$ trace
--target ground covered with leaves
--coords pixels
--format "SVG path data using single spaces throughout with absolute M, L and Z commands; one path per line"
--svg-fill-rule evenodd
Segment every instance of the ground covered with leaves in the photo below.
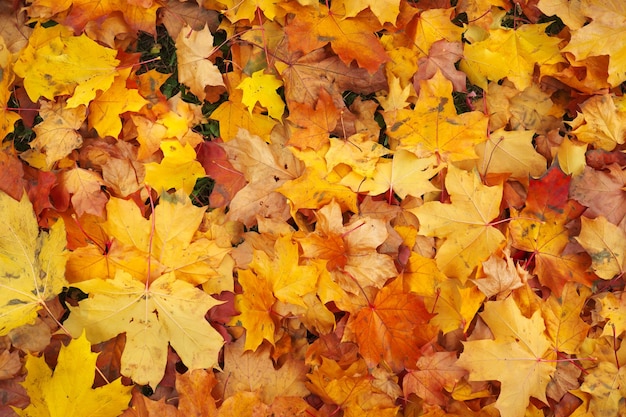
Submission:
M 197 0 L 17 0 L 0 5 L 0 382 L 0 416 L 262 416 L 358 417 L 432 416 L 573 417 L 626 415 L 626 299 L 623 276 L 626 265 L 626 101 L 622 95 L 626 74 L 626 8 L 621 0 L 418 0 Z

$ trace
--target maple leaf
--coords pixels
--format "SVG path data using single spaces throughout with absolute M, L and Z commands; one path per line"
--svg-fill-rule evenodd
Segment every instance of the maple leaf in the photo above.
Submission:
M 298 244 L 292 241 L 290 236 L 284 236 L 278 238 L 274 244 L 274 250 L 275 256 L 271 258 L 266 252 L 255 250 L 252 261 L 249 265 L 256 275 L 265 279 L 271 286 L 274 296 L 279 300 L 283 302 L 305 307 L 302 297 L 306 294 L 315 290 L 317 282 L 318 273 L 316 267 L 312 265 L 300 265 L 299 260 L 299 248 Z
M 243 344 L 240 340 L 234 343 L 226 345 L 224 349 L 224 371 L 218 374 L 218 380 L 220 384 L 217 388 L 223 398 L 227 399 L 240 392 L 250 392 L 258 394 L 260 400 L 269 405 L 273 403 L 277 397 L 302 397 L 308 395 L 309 391 L 305 386 L 305 376 L 308 369 L 303 362 L 298 361 L 296 357 L 290 355 L 276 368 L 270 356 L 270 346 L 264 345 L 253 352 L 243 348 Z
M 168 341 L 189 369 L 211 368 L 217 365 L 217 356 L 223 344 L 222 336 L 203 318 L 209 309 L 221 303 L 187 282 L 176 279 L 173 273 L 164 274 L 149 284 L 134 279 L 126 272 L 118 271 L 114 278 L 109 280 L 95 279 L 81 282 L 74 285 L 91 296 L 71 309 L 70 318 L 63 324 L 73 334 L 79 334 L 84 330 L 92 343 L 99 343 L 126 332 L 126 343 L 121 360 L 121 373 L 139 384 L 147 384 L 156 387 L 164 375 L 167 358 Z
M 413 367 L 420 355 L 420 342 L 424 342 L 421 328 L 432 316 L 427 311 L 421 298 L 409 292 L 402 291 L 402 280 L 396 280 L 381 289 L 373 300 L 348 320 L 344 337 L 355 342 L 359 345 L 359 351 L 367 364 L 371 368 L 383 362 L 395 372 L 399 372 L 405 368 Z
M 89 213 L 101 217 L 105 217 L 105 206 L 108 200 L 106 195 L 101 188 L 104 184 L 102 179 L 96 172 L 76 167 L 68 171 L 63 172 L 59 182 L 72 196 L 71 201 L 76 213 L 79 217 L 86 213 Z
M 599 363 L 597 367 L 591 369 L 589 374 L 585 376 L 585 379 L 580 388 L 580 391 L 591 394 L 591 400 L 589 403 L 589 409 L 592 415 L 619 415 L 623 410 L 623 406 L 620 404 L 626 396 L 626 367 L 617 367 L 612 363 L 603 361 Z
M 585 212 L 587 217 L 596 217 L 603 216 L 613 224 L 618 224 L 623 220 L 626 215 L 626 191 L 624 190 L 626 183 L 626 173 L 616 164 L 610 164 L 606 170 L 598 171 L 586 165 L 581 175 L 573 177 L 570 186 L 570 197 L 588 208 Z
M 235 169 L 243 173 L 248 183 L 232 200 L 228 215 L 229 219 L 238 220 L 248 226 L 254 225 L 256 216 L 269 217 L 288 218 L 289 210 L 284 197 L 275 190 L 288 180 L 297 178 L 301 172 L 302 165 L 278 138 L 270 145 L 258 136 L 250 135 L 247 131 L 241 130 L 236 137 L 222 145 Z
M 518 265 L 515 265 L 508 251 L 506 251 L 504 260 L 499 256 L 493 255 L 486 261 L 482 263 L 483 267 L 483 271 L 486 277 L 478 279 L 472 280 L 480 290 L 488 298 L 496 296 L 498 300 L 508 297 L 512 291 L 523 286 L 530 277 L 526 271 Z
M 501 382 L 501 390 L 495 405 L 503 417 L 523 417 L 531 396 L 547 403 L 546 392 L 547 385 L 556 368 L 556 364 L 553 360 L 556 354 L 550 342 L 544 334 L 545 326 L 538 310 L 529 319 L 523 316 L 513 299 L 510 297 L 504 300 L 486 302 L 484 311 L 480 315 L 494 334 L 494 340 L 480 340 L 463 342 L 464 350 L 456 364 L 470 372 L 469 381 L 497 380 Z
M 581 7 L 582 1 L 578 0 L 572 2 L 564 0 L 538 0 L 537 7 L 544 13 L 549 16 L 556 15 L 571 29 L 576 30 L 581 28 L 586 22 L 586 18 L 582 12 Z
M 545 158 L 536 151 L 533 146 L 532 141 L 535 132 L 522 130 L 506 131 L 503 129 L 499 129 L 489 134 L 488 140 L 477 145 L 475 149 L 479 157 L 477 164 L 478 170 L 484 176 L 490 173 L 510 173 L 511 177 L 525 182 L 529 176 L 534 177 L 540 176 L 546 169 L 547 162 Z
M 626 298 L 622 292 L 619 296 L 612 293 L 603 293 L 597 298 L 601 305 L 601 308 L 599 313 L 601 317 L 607 321 L 603 329 L 602 335 L 613 337 L 613 335 L 618 336 L 622 334 L 626 329 L 626 323 L 624 311 L 624 306 L 626 303 Z
M 330 9 L 323 5 L 317 8 L 304 6 L 297 3 L 286 3 L 281 6 L 296 16 L 285 27 L 290 49 L 300 51 L 306 54 L 329 43 L 334 51 L 346 65 L 355 59 L 359 66 L 368 70 L 371 75 L 379 69 L 380 65 L 389 59 L 385 51 L 375 33 L 381 27 L 377 19 L 370 14 L 364 12 L 356 17 L 347 17 L 345 10 L 340 3 L 332 3 Z
M 212 112 L 210 118 L 220 123 L 220 135 L 225 142 L 231 140 L 237 136 L 239 129 L 243 129 L 253 134 L 267 139 L 277 122 L 266 115 L 255 113 L 250 113 L 243 103 L 235 102 L 229 100 L 222 103 L 216 110 Z
M 369 0 L 364 1 L 358 0 L 344 0 L 344 4 L 346 12 L 346 17 L 355 17 L 362 11 L 369 7 L 372 12 L 378 19 L 381 24 L 390 23 L 394 25 L 400 12 L 400 0 L 383 0 L 385 1 Z
M 162 194 L 160 203 L 154 210 L 154 230 L 151 222 L 141 215 L 139 207 L 132 201 L 112 197 L 106 205 L 107 219 L 102 225 L 102 241 L 94 243 L 84 248 L 78 248 L 71 253 L 68 263 L 68 278 L 73 282 L 86 280 L 94 277 L 103 278 L 113 278 L 119 269 L 128 272 L 135 278 L 142 281 L 155 279 L 165 272 L 173 271 L 178 279 L 182 279 L 194 284 L 200 284 L 212 279 L 229 279 L 223 276 L 220 267 L 231 248 L 218 246 L 215 240 L 194 235 L 203 219 L 206 208 L 196 207 L 185 194 L 179 191 L 176 195 Z
M 117 73 L 116 67 L 119 62 L 115 57 L 117 51 L 102 46 L 84 35 L 74 36 L 71 30 L 61 24 L 47 28 L 38 25 L 30 36 L 28 45 L 20 54 L 14 66 L 15 73 L 24 79 L 24 86 L 31 100 L 36 102 L 41 96 L 51 100 L 60 95 L 72 95 L 67 102 L 68 108 L 75 108 L 81 105 L 86 105 L 95 98 L 97 90 L 106 90 L 112 84 Z
M 435 155 L 420 158 L 411 152 L 403 149 L 400 149 L 393 153 L 392 159 L 382 158 L 377 163 L 371 178 L 363 177 L 358 179 L 358 185 L 351 187 L 357 192 L 367 192 L 371 195 L 377 195 L 389 192 L 394 193 L 403 199 L 410 195 L 417 197 L 424 195 L 425 193 L 439 191 L 430 181 L 440 169 L 437 165 L 437 159 Z M 342 183 L 348 183 L 347 177 L 343 177 Z
M 175 387 L 180 396 L 178 407 L 178 413 L 182 415 L 190 416 L 202 416 L 217 415 L 217 408 L 214 400 L 211 396 L 211 392 L 217 383 L 215 376 L 212 372 L 201 369 L 197 369 L 181 374 L 176 374 L 176 380 Z
M 448 279 L 437 267 L 436 260 L 425 257 L 415 252 L 411 252 L 408 260 L 402 273 L 402 278 L 405 284 L 405 288 L 418 295 L 425 296 L 435 296 L 441 283 Z
M 619 110 L 612 96 L 607 94 L 601 95 L 593 96 L 580 105 L 582 112 L 577 118 L 570 122 L 574 130 L 571 132 L 576 135 L 576 138 L 583 142 L 590 143 L 597 147 L 610 151 L 614 149 L 618 144 L 623 144 L 626 139 L 626 130 L 623 125 L 626 121 L 626 112 Z
M 436 352 L 430 349 L 426 354 L 420 357 L 415 366 L 410 368 L 409 372 L 404 377 L 402 386 L 404 395 L 408 398 L 409 394 L 413 393 L 429 404 L 444 406 L 448 400 L 447 392 L 451 392 L 458 381 L 468 373 L 465 370 L 457 365 L 457 358 L 454 352 Z
M 285 88 L 285 100 L 290 107 L 292 103 L 304 103 L 311 107 L 315 106 L 322 90 L 326 90 L 332 98 L 335 107 L 346 112 L 342 94 L 346 89 L 361 94 L 371 94 L 388 88 L 384 73 L 380 69 L 372 74 L 365 69 L 344 63 L 338 56 L 329 53 L 323 49 L 317 49 L 305 55 L 294 53 L 286 57 L 284 62 L 277 62 L 275 65 L 283 80 Z
M 67 283 L 64 273 L 67 254 L 65 250 L 66 242 L 64 223 L 61 219 L 51 227 L 49 232 L 39 232 L 37 221 L 33 212 L 33 208 L 25 192 L 19 201 L 14 200 L 4 192 L 0 192 L 0 218 L 4 226 L 0 230 L 0 289 L 0 335 L 5 335 L 12 330 L 26 324 L 32 324 L 37 316 L 37 311 L 46 307 L 46 303 L 59 294 Z
M 585 249 L 591 257 L 592 263 L 592 268 L 599 277 L 607 280 L 617 276 L 623 275 L 625 266 L 624 261 L 626 254 L 626 233 L 619 227 L 611 223 L 605 217 L 599 217 L 595 219 L 590 219 L 586 217 L 581 217 L 581 231 L 579 235 L 576 239 Z
M 198 178 L 206 176 L 204 169 L 200 163 L 196 159 L 196 153 L 190 144 L 183 145 L 177 140 L 165 140 L 161 142 L 160 147 L 163 152 L 164 157 L 160 163 L 153 162 L 145 164 L 146 175 L 145 176 L 145 182 L 157 191 L 159 194 L 172 188 L 177 189 L 182 189 L 187 194 L 191 194 Z
M 427 309 L 436 315 L 428 322 L 440 329 L 444 334 L 459 329 L 466 333 L 474 317 L 481 307 L 485 297 L 483 293 L 475 286 L 461 286 L 458 280 L 447 279 L 439 284 L 436 295 L 425 299 L 425 304 Z
M 345 290 L 355 294 L 360 293 L 362 287 L 372 286 L 381 288 L 388 279 L 396 275 L 396 269 L 391 258 L 387 255 L 376 252 L 376 248 L 382 244 L 388 235 L 387 231 L 382 220 L 365 217 L 360 218 L 356 217 L 344 226 L 341 208 L 335 200 L 317 211 L 317 223 L 315 232 L 307 234 L 304 238 L 299 236 L 298 240 L 302 248 L 304 257 L 311 259 L 320 259 L 325 260 L 327 270 L 333 274 L 333 279 Z
M 370 376 L 366 363 L 362 360 L 358 360 L 350 364 L 348 368 L 344 370 L 335 361 L 322 357 L 322 364 L 318 367 L 314 368 L 311 373 L 307 375 L 310 381 L 306 385 L 309 390 L 319 396 L 327 403 L 336 404 L 343 410 L 346 417 L 359 417 L 363 416 L 372 417 L 376 416 L 385 417 L 396 417 L 398 409 L 390 396 L 373 385 L 373 380 Z
M 84 147 L 81 153 L 87 157 L 94 167 L 102 169 L 102 179 L 107 189 L 113 196 L 118 197 L 125 198 L 143 187 L 143 179 L 145 175 L 144 165 L 137 160 L 138 152 L 136 147 L 126 142 L 118 141 L 111 145 L 102 142 L 98 140 L 87 139 L 84 143 Z
M 264 339 L 274 344 L 275 323 L 271 313 L 276 300 L 272 292 L 270 284 L 267 280 L 257 276 L 252 270 L 240 270 L 238 273 L 238 282 L 242 288 L 242 294 L 238 294 L 235 299 L 235 305 L 240 314 L 232 318 L 231 325 L 241 326 L 246 329 L 246 333 L 244 350 L 255 350 L 260 346 Z
M 91 345 L 83 333 L 77 339 L 73 340 L 66 346 L 61 346 L 54 372 L 48 367 L 44 356 L 37 357 L 29 354 L 26 361 L 27 378 L 21 383 L 27 390 L 31 402 L 29 406 L 22 410 L 12 407 L 16 414 L 23 417 L 75 417 L 87 415 L 97 417 L 112 417 L 117 416 L 127 407 L 131 397 L 130 392 L 132 387 L 122 385 L 121 379 L 117 379 L 106 385 L 92 389 L 97 353 L 91 353 Z
M 276 7 L 277 0 L 256 0 L 248 2 L 240 2 L 236 0 L 224 0 L 223 4 L 227 5 L 227 9 L 223 12 L 228 18 L 233 23 L 244 19 L 252 21 L 257 17 L 257 11 L 262 12 L 268 19 L 273 20 L 277 12 Z
M 152 0 L 134 1 L 129 2 L 125 0 L 110 0 L 94 2 L 91 0 L 73 0 L 71 10 L 65 18 L 64 23 L 72 27 L 78 32 L 82 31 L 87 23 L 93 21 L 97 21 L 112 14 L 119 14 L 128 25 L 130 30 L 134 33 L 141 31 L 153 34 L 155 33 L 157 11 L 162 6 L 157 2 Z
M 271 74 L 264 74 L 264 70 L 260 70 L 253 73 L 251 77 L 243 79 L 237 87 L 243 91 L 242 103 L 246 105 L 251 115 L 257 102 L 267 110 L 270 117 L 279 120 L 281 119 L 284 111 L 284 104 L 280 95 L 275 91 L 283 85 L 281 80 Z
M 435 154 L 446 161 L 458 161 L 478 158 L 473 147 L 486 140 L 488 118 L 482 113 L 475 111 L 457 115 L 452 98 L 452 84 L 438 71 L 431 80 L 420 81 L 421 88 L 419 97 L 414 109 L 402 109 L 397 111 L 396 120 L 393 126 L 388 126 L 387 131 L 390 138 L 398 141 L 400 149 L 406 149 L 414 153 L 419 157 L 425 157 Z
M 325 89 L 321 89 L 315 108 L 305 103 L 299 103 L 295 102 L 290 104 L 290 114 L 287 119 L 292 123 L 293 129 L 289 139 L 288 144 L 303 149 L 309 147 L 318 150 L 329 141 L 330 134 L 334 131 L 341 113 L 335 106 L 330 95 Z
M 449 42 L 459 42 L 464 29 L 456 25 L 451 20 L 454 13 L 453 8 L 440 8 L 438 7 L 422 11 L 417 19 L 414 19 L 410 26 L 410 32 L 412 39 L 420 53 L 425 56 L 434 44 L 438 41 L 444 39 Z
M 480 178 L 476 172 L 465 172 L 450 164 L 445 181 L 446 189 L 450 196 L 451 204 L 444 204 L 440 202 L 427 202 L 423 206 L 409 210 L 418 217 L 420 224 L 419 234 L 429 236 L 435 236 L 446 239 L 437 252 L 435 259 L 440 270 L 446 275 L 459 278 L 463 284 L 481 262 L 485 260 L 503 243 L 505 239 L 501 232 L 491 225 L 492 221 L 500 215 L 500 203 L 502 196 L 502 186 L 488 187 L 482 184 Z
M 421 57 L 418 61 L 418 70 L 414 78 L 414 87 L 419 94 L 419 80 L 431 79 L 439 70 L 452 83 L 455 91 L 465 91 L 466 87 L 466 74 L 456 69 L 455 64 L 462 57 L 463 51 L 463 45 L 459 42 L 449 42 L 444 39 L 440 39 L 432 44 L 427 57 Z
M 624 53 L 624 24 L 626 20 L 626 15 L 620 2 L 613 0 L 597 4 L 591 1 L 583 0 L 580 4 L 581 12 L 584 16 L 592 18 L 592 23 L 573 31 L 571 41 L 561 50 L 572 53 L 579 59 L 584 59 L 592 56 L 609 55 L 608 83 L 612 86 L 617 86 L 626 79 L 622 69 L 624 65 L 623 59 Z
M 82 136 L 77 131 L 81 126 L 86 117 L 86 109 L 83 105 L 70 109 L 64 99 L 60 99 L 57 101 L 43 102 L 41 105 L 40 115 L 43 119 L 42 123 L 37 124 L 33 129 L 38 136 L 30 143 L 32 149 L 45 155 L 45 161 L 47 166 L 52 166 L 53 163 L 67 156 L 75 149 L 80 147 L 83 142 Z
M 576 354 L 587 335 L 591 326 L 583 321 L 580 315 L 588 298 L 591 294 L 591 289 L 572 282 L 567 282 L 564 287 L 560 298 L 553 293 L 545 303 L 540 304 L 546 327 L 546 331 L 552 343 L 558 351 L 570 354 Z
M 388 154 L 389 150 L 376 142 L 367 138 L 360 134 L 355 134 L 344 140 L 334 138 L 330 138 L 330 146 L 325 155 L 327 166 L 329 172 L 341 164 L 345 165 L 351 168 L 353 173 L 365 177 L 371 177 L 375 171 L 377 162 L 384 156 Z
M 318 209 L 328 204 L 332 201 L 336 201 L 342 208 L 355 212 L 358 211 L 356 195 L 351 189 L 341 184 L 331 183 L 327 180 L 321 177 L 319 173 L 313 169 L 307 167 L 302 175 L 295 179 L 286 182 L 275 190 L 286 197 L 291 208 L 292 217 L 297 218 L 296 212 L 300 209 Z
M 219 69 L 212 62 L 207 59 L 212 51 L 206 47 L 213 45 L 213 37 L 208 27 L 204 26 L 201 30 L 193 30 L 188 27 L 182 29 L 176 38 L 177 59 L 178 69 L 178 78 L 180 82 L 185 84 L 190 87 L 191 92 L 201 100 L 206 99 L 206 94 L 205 90 L 206 86 L 225 86 Z
M 119 70 L 110 87 L 104 91 L 97 93 L 95 98 L 89 105 L 89 113 L 88 118 L 89 126 L 95 128 L 101 137 L 110 136 L 117 138 L 122 129 L 122 123 L 119 116 L 123 113 L 139 111 L 148 101 L 142 97 L 136 89 L 131 89 L 127 88 L 127 81 L 131 71 L 131 68 Z
M 488 39 L 464 45 L 464 56 L 460 64 L 460 69 L 465 72 L 471 82 L 483 88 L 487 88 L 487 80 L 497 81 L 505 77 L 514 83 L 517 89 L 522 90 L 530 86 L 533 69 L 536 64 L 540 66 L 554 64 L 565 61 L 558 50 L 559 38 L 551 38 L 545 32 L 547 24 L 522 25 L 515 30 L 499 28 L 490 30 Z M 537 45 L 542 45 L 538 49 Z

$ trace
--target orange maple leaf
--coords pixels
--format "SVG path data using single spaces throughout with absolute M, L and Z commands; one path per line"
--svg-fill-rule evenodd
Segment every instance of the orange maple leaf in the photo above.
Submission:
M 375 32 L 380 30 L 380 24 L 375 16 L 369 11 L 362 12 L 356 17 L 346 17 L 344 7 L 338 2 L 332 3 L 330 9 L 322 4 L 318 7 L 304 6 L 294 2 L 283 4 L 282 7 L 296 16 L 284 27 L 288 37 L 290 49 L 301 51 L 306 54 L 329 43 L 333 49 L 345 64 L 350 64 L 354 59 L 362 67 L 373 73 L 379 69 L 380 65 L 389 59 Z
M 420 348 L 426 341 L 428 332 L 424 332 L 423 326 L 432 316 L 426 309 L 421 298 L 412 293 L 403 291 L 403 285 L 402 280 L 397 279 L 381 289 L 373 300 L 348 320 L 345 337 L 356 342 L 359 346 L 359 350 L 369 367 L 373 367 L 383 362 L 395 372 L 399 372 L 406 368 L 414 367 L 421 355 Z
M 309 147 L 318 150 L 325 144 L 328 143 L 331 132 L 335 129 L 341 113 L 334 104 L 330 95 L 325 89 L 320 89 L 319 97 L 314 108 L 304 103 L 293 102 L 290 107 L 290 116 L 286 119 L 292 122 L 293 129 L 289 139 L 288 144 L 303 149 Z

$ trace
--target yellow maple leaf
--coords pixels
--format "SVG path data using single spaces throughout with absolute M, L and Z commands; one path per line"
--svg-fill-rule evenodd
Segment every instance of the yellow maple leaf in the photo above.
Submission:
M 187 26 L 182 29 L 176 38 L 176 42 L 178 73 L 178 80 L 188 86 L 193 94 L 197 96 L 201 101 L 206 98 L 205 86 L 225 86 L 219 69 L 212 62 L 207 59 L 212 51 L 208 48 L 213 45 L 213 36 L 208 27 L 204 26 L 202 30 L 195 31 Z
M 546 388 L 556 369 L 556 352 L 545 335 L 545 327 L 541 314 L 537 310 L 529 319 L 522 315 L 513 298 L 510 297 L 504 300 L 486 302 L 484 311 L 480 315 L 494 335 L 494 340 L 480 340 L 463 342 L 464 350 L 456 364 L 470 372 L 469 381 L 480 381 L 497 380 L 501 382 L 501 388 L 496 405 L 502 417 L 523 417 L 531 396 L 547 403 Z
M 95 128 L 101 137 L 109 136 L 117 138 L 122 129 L 122 122 L 119 116 L 123 113 L 129 111 L 135 112 L 140 110 L 148 101 L 142 97 L 136 89 L 129 89 L 126 84 L 132 68 L 127 68 L 119 71 L 112 84 L 109 88 L 102 92 L 98 92 L 95 99 L 89 105 L 89 114 L 88 118 L 89 126 Z
M 153 162 L 145 164 L 146 173 L 145 178 L 145 183 L 149 185 L 160 194 L 172 188 L 177 189 L 182 189 L 187 194 L 191 194 L 198 178 L 205 177 L 206 173 L 203 167 L 196 159 L 196 153 L 191 145 L 187 144 L 183 146 L 178 140 L 165 140 L 161 142 L 160 147 L 164 155 L 163 160 L 159 163 Z
M 354 192 L 367 192 L 371 195 L 378 195 L 389 191 L 394 193 L 404 200 L 408 195 L 419 197 L 426 193 L 439 190 L 429 181 L 438 173 L 437 160 L 435 155 L 420 158 L 411 152 L 403 149 L 398 149 L 393 155 L 393 159 L 380 159 L 371 178 L 364 178 Z
M 466 73 L 471 82 L 483 88 L 487 88 L 487 80 L 496 81 L 506 77 L 513 82 L 518 90 L 523 90 L 531 85 L 534 66 L 550 65 L 565 61 L 557 45 L 562 41 L 558 37 L 551 38 L 544 32 L 548 24 L 523 25 L 515 30 L 499 28 L 490 30 L 488 39 L 464 45 L 464 56 L 460 64 L 460 69 Z
M 463 284 L 480 263 L 485 260 L 504 242 L 505 238 L 500 231 L 491 225 L 491 221 L 499 216 L 502 193 L 502 185 L 489 187 L 482 184 L 480 178 L 476 172 L 466 172 L 450 165 L 445 181 L 446 188 L 450 196 L 451 204 L 444 204 L 440 202 L 427 202 L 423 206 L 409 210 L 417 216 L 420 222 L 420 235 L 433 236 L 446 239 L 435 256 L 439 269 L 446 275 L 459 278 Z
M 573 128 L 572 133 L 575 134 L 577 139 L 583 142 L 592 144 L 597 147 L 611 152 L 616 146 L 625 142 L 626 138 L 626 112 L 619 109 L 616 104 L 615 99 L 609 94 L 594 95 L 580 105 L 582 112 L 570 123 Z
M 235 299 L 235 306 L 240 314 L 232 318 L 230 324 L 244 327 L 246 331 L 244 350 L 256 350 L 264 340 L 268 340 L 271 344 L 275 344 L 275 325 L 272 315 L 272 308 L 276 301 L 271 289 L 270 284 L 266 279 L 259 277 L 251 270 L 240 270 L 238 273 L 238 281 L 242 288 L 242 294 L 238 294 Z
M 126 409 L 131 398 L 131 393 L 132 386 L 123 386 L 120 378 L 103 386 L 93 389 L 94 371 L 98 354 L 91 352 L 91 346 L 84 333 L 66 346 L 61 346 L 56 365 L 54 371 L 49 368 L 43 355 L 39 357 L 29 354 L 26 360 L 27 375 L 25 381 L 21 383 L 29 395 L 31 403 L 23 410 L 13 407 L 14 411 L 21 417 L 80 417 L 84 416 L 101 417 L 115 417 L 119 415 Z
M 600 303 L 601 307 L 599 314 L 606 322 L 604 326 L 602 334 L 603 336 L 616 337 L 620 336 L 626 329 L 626 297 L 623 292 L 619 296 L 612 293 L 602 293 L 597 297 L 597 301 Z
M 435 259 L 427 258 L 415 252 L 411 252 L 409 259 L 402 274 L 403 283 L 405 288 L 418 295 L 428 297 L 432 297 L 436 296 L 437 290 L 443 282 L 448 279 L 437 267 Z
M 557 351 L 573 355 L 578 354 L 581 345 L 587 337 L 590 327 L 581 317 L 581 313 L 591 294 L 591 289 L 571 281 L 566 283 L 559 297 L 553 292 L 548 299 L 541 303 L 541 310 L 545 321 L 547 334 Z
M 219 121 L 220 127 L 220 136 L 226 142 L 237 136 L 239 129 L 244 129 L 255 135 L 267 140 L 270 136 L 270 133 L 276 124 L 276 121 L 269 117 L 255 112 L 251 113 L 247 111 L 245 105 L 241 103 L 230 101 L 224 101 L 210 116 L 211 119 Z
M 580 387 L 580 391 L 590 394 L 591 398 L 589 404 L 590 415 L 595 416 L 615 416 L 622 415 L 624 410 L 623 405 L 623 401 L 626 396 L 626 367 L 622 366 L 618 368 L 614 363 L 603 361 L 589 371 Z
M 381 24 L 388 22 L 394 25 L 400 12 L 400 0 L 352 0 L 344 0 L 343 3 L 345 7 L 345 17 L 355 17 L 362 11 L 369 7 L 372 12 L 378 19 Z
M 477 164 L 478 170 L 483 176 L 489 173 L 510 173 L 512 178 L 525 182 L 531 177 L 537 177 L 544 173 L 546 169 L 547 163 L 546 159 L 534 149 L 532 142 L 533 136 L 535 132 L 531 130 L 524 130 L 506 131 L 502 128 L 490 133 L 488 140 L 476 146 L 476 151 L 479 157 Z
M 476 111 L 464 113 L 457 115 L 453 102 L 452 93 L 452 83 L 443 76 L 439 70 L 431 80 L 420 81 L 420 94 L 414 109 L 404 109 L 398 110 L 395 123 L 386 130 L 390 139 L 398 141 L 398 149 L 408 149 L 419 157 L 427 157 L 435 154 L 445 161 L 458 161 L 477 158 L 473 146 L 486 140 L 488 118 L 483 113 Z
M 111 85 L 117 72 L 116 67 L 119 62 L 116 58 L 117 51 L 100 45 L 85 35 L 75 36 L 72 30 L 62 25 L 46 28 L 38 25 L 30 36 L 28 45 L 20 54 L 14 68 L 15 73 L 24 79 L 24 86 L 30 99 L 35 103 L 41 96 L 51 100 L 60 95 L 71 95 L 67 102 L 68 108 L 74 108 L 82 105 L 86 105 L 95 98 L 97 90 L 107 90 Z
M 226 10 L 223 11 L 224 15 L 233 23 L 243 20 L 253 21 L 257 16 L 257 10 L 261 11 L 268 19 L 273 20 L 276 15 L 277 9 L 276 11 L 278 0 L 255 0 L 242 2 L 238 0 L 224 0 L 220 2 L 226 6 Z
M 374 173 L 376 169 L 376 164 L 380 158 L 389 153 L 389 150 L 376 142 L 368 139 L 365 135 L 359 134 L 355 134 L 344 140 L 336 138 L 330 138 L 330 146 L 325 155 L 327 166 L 329 172 L 338 165 L 343 164 L 350 167 L 356 174 L 366 177 L 371 177 Z
M 19 202 L 0 190 L 0 221 L 3 225 L 0 230 L 0 337 L 8 334 L 11 330 L 26 324 L 33 323 L 37 315 L 37 311 L 44 307 L 46 302 L 56 297 L 67 283 L 64 275 L 67 252 L 65 252 L 66 240 L 64 223 L 61 219 L 51 227 L 49 232 L 39 232 L 37 221 L 28 197 L 24 192 Z
M 317 282 L 318 272 L 316 267 L 312 265 L 301 265 L 299 261 L 299 245 L 291 240 L 291 236 L 287 235 L 278 238 L 274 245 L 274 250 L 275 256 L 271 258 L 265 252 L 256 250 L 254 252 L 253 260 L 250 264 L 250 268 L 259 276 L 263 277 L 270 283 L 274 296 L 279 300 L 283 302 L 306 307 L 302 296 L 315 290 Z
M 592 268 L 597 275 L 602 278 L 607 280 L 623 274 L 626 267 L 625 259 L 626 253 L 626 233 L 619 227 L 608 221 L 603 215 L 595 219 L 590 219 L 586 217 L 581 217 L 581 231 L 579 235 L 576 239 L 590 255 L 592 260 Z
M 257 102 L 267 110 L 270 117 L 280 120 L 283 114 L 285 105 L 280 96 L 276 91 L 278 88 L 283 86 L 283 82 L 275 76 L 271 74 L 264 74 L 262 69 L 253 73 L 251 77 L 243 79 L 237 87 L 243 91 L 242 103 L 247 106 L 251 115 Z
M 173 194 L 163 194 L 154 214 L 155 218 L 152 254 L 162 265 L 166 266 L 165 272 L 171 271 L 175 273 L 176 278 L 184 280 L 195 285 L 204 283 L 214 278 L 222 278 L 226 285 L 232 288 L 232 271 L 222 271 L 220 267 L 231 250 L 231 246 L 221 247 L 216 244 L 215 240 L 202 237 L 198 238 L 196 233 L 203 220 L 206 207 L 196 207 L 187 195 L 180 192 Z
M 173 272 L 177 278 L 196 285 L 215 279 L 220 279 L 225 288 L 232 288 L 232 271 L 227 269 L 228 255 L 231 249 L 230 245 L 218 245 L 216 241 L 219 237 L 212 239 L 195 234 L 202 223 L 206 207 L 195 207 L 182 189 L 173 194 L 164 193 L 154 212 L 154 228 L 151 220 L 143 217 L 139 208 L 133 201 L 112 197 L 106 205 L 107 219 L 102 225 L 103 233 L 107 236 L 103 240 L 108 242 L 107 248 L 104 252 L 101 245 L 91 244 L 83 248 L 78 248 L 71 253 L 68 263 L 68 278 L 73 282 L 86 280 L 94 277 L 103 278 L 113 278 L 119 269 L 125 271 L 141 282 L 153 280 L 168 272 Z
M 311 168 L 307 168 L 298 178 L 286 182 L 275 190 L 287 198 L 292 212 L 292 217 L 297 218 L 296 213 L 299 209 L 309 208 L 312 209 L 317 209 L 329 203 L 334 199 L 344 208 L 353 212 L 358 212 L 357 201 L 356 194 L 346 186 L 340 184 L 332 183 L 322 177 L 319 172 Z
M 123 271 L 118 271 L 114 279 L 104 280 L 98 278 L 74 284 L 90 297 L 81 301 L 78 306 L 71 308 L 70 318 L 63 324 L 75 336 L 86 330 L 87 338 L 93 343 L 98 343 L 111 339 L 121 333 L 126 333 L 126 343 L 121 358 L 121 373 L 139 384 L 148 384 L 155 388 L 163 377 L 167 361 L 168 341 L 189 369 L 211 368 L 217 365 L 218 354 L 224 342 L 222 337 L 204 318 L 209 309 L 222 303 L 187 282 L 176 279 L 173 273 L 164 274 L 149 284 L 145 284 Z
M 449 42 L 457 42 L 461 40 L 461 36 L 464 31 L 462 27 L 457 26 L 451 21 L 454 14 L 454 9 L 450 8 L 446 9 L 442 8 L 435 8 L 421 11 L 415 30 L 414 41 L 420 54 L 426 56 L 430 50 L 432 45 L 443 38 Z
M 472 285 L 461 286 L 458 280 L 447 279 L 439 284 L 437 295 L 425 298 L 425 303 L 427 310 L 436 314 L 429 323 L 437 326 L 444 334 L 461 328 L 465 333 L 471 324 L 474 317 L 483 303 L 485 296 L 476 286 Z

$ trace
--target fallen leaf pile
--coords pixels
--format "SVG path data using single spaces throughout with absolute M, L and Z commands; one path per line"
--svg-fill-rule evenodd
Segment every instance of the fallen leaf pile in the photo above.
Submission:
M 0 5 L 0 372 L 0 416 L 158 416 L 457 417 L 626 416 L 626 157 L 626 36 L 626 9 L 620 0 L 418 0 L 270 0 L 63 0 L 17 0 Z

